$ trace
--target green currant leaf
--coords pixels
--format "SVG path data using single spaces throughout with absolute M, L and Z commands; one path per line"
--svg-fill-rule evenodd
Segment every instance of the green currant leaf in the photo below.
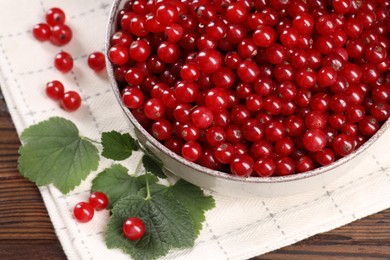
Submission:
M 168 188 L 170 194 L 184 205 L 188 210 L 190 214 L 194 224 L 196 237 L 199 235 L 202 228 L 202 225 L 205 220 L 205 212 L 215 207 L 215 201 L 213 197 L 209 196 L 205 196 L 202 190 L 198 187 L 192 184 L 181 179 L 174 185 Z
M 160 178 L 166 178 L 166 176 L 163 171 L 163 165 L 161 162 L 154 158 L 150 155 L 145 153 L 142 159 L 143 164 L 145 169 L 147 173 L 150 173 L 155 175 Z
M 134 260 L 155 259 L 168 253 L 171 248 L 185 248 L 193 246 L 195 238 L 193 224 L 188 210 L 178 201 L 171 196 L 164 193 L 153 195 L 150 200 L 138 195 L 131 195 L 124 197 L 117 202 L 112 211 L 112 215 L 109 220 L 105 234 L 105 240 L 108 248 L 120 248 L 130 255 Z M 122 225 L 128 217 L 138 217 L 144 221 L 146 229 L 144 236 L 140 239 L 136 241 L 131 241 L 125 238 L 122 232 Z
M 99 161 L 99 154 L 97 149 L 91 142 L 80 136 L 77 128 L 71 121 L 58 117 L 54 117 L 25 129 L 21 135 L 21 140 L 23 144 L 19 150 L 20 156 L 18 162 L 18 167 L 21 174 L 30 180 L 35 182 L 39 186 L 47 185 L 53 183 L 61 192 L 65 194 L 71 191 L 77 186 L 88 176 L 90 172 L 97 169 Z
M 167 186 L 162 185 L 157 183 L 151 183 L 149 187 L 149 191 L 152 197 L 153 197 L 154 194 L 159 193 L 168 193 L 169 189 L 168 191 Z M 144 197 L 148 196 L 147 195 L 147 191 L 146 186 L 138 191 L 137 195 Z
M 144 175 L 137 177 L 129 176 L 128 169 L 118 164 L 115 164 L 101 172 L 97 176 L 93 181 L 91 191 L 93 192 L 100 191 L 106 194 L 109 200 L 109 204 L 107 208 L 112 209 L 116 202 L 122 197 L 126 196 L 130 194 L 135 194 L 146 185 L 146 179 L 147 177 L 150 184 L 155 183 L 158 181 L 157 177 L 150 175 Z
M 114 131 L 109 132 L 104 132 L 101 139 L 103 147 L 102 155 L 108 159 L 119 160 L 124 160 L 130 157 L 133 151 L 137 151 L 139 149 L 139 145 L 137 141 L 133 138 L 128 133 L 124 134 Z

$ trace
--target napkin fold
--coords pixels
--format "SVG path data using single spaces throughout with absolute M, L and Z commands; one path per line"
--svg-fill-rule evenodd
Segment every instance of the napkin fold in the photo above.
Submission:
M 87 66 L 87 57 L 91 52 L 103 50 L 106 21 L 112 2 L 107 0 L 90 0 L 78 1 L 42 0 L 38 1 L 24 0 L 3 1 L 1 5 L 0 26 L 0 85 L 18 133 L 30 125 L 54 116 L 66 117 L 76 123 L 82 135 L 97 139 L 103 131 L 115 130 L 124 132 L 131 130 L 111 90 L 105 73 L 95 73 Z M 351 168 L 347 174 L 328 185 L 313 191 L 283 198 L 232 198 L 213 193 L 217 207 L 207 213 L 203 229 L 193 248 L 185 250 L 173 251 L 163 259 L 245 259 L 286 246 L 319 233 L 327 231 L 390 207 L 390 145 L 390 133 L 388 132 L 370 148 L 363 160 Z M 72 217 L 72 209 L 75 204 L 88 198 L 92 180 L 99 171 L 111 165 L 112 161 L 102 159 L 99 170 L 92 174 L 78 187 L 68 195 L 64 195 L 51 185 L 40 189 L 43 198 L 58 237 L 68 258 L 73 259 L 130 259 L 119 250 L 108 250 L 104 243 L 103 233 L 109 216 L 107 211 L 98 212 L 90 223 L 78 224 Z M 61 7 L 67 15 L 66 23 L 73 29 L 73 39 L 67 46 L 57 47 L 47 42 L 41 43 L 34 39 L 31 32 L 34 25 L 45 20 L 45 11 L 52 7 Z M 83 101 L 82 108 L 72 113 L 61 110 L 58 104 L 46 97 L 44 89 L 47 81 L 60 80 L 65 86 L 66 90 L 76 90 L 81 94 Z M 69 52 L 74 58 L 74 69 L 66 75 L 56 71 L 53 66 L 54 55 L 61 50 Z M 136 154 L 123 163 L 132 170 L 140 158 L 140 154 Z

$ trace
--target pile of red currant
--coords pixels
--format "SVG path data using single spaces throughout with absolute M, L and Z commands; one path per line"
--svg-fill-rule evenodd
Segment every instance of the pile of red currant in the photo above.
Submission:
M 46 23 L 40 23 L 34 26 L 32 31 L 35 38 L 41 42 L 50 40 L 51 43 L 58 46 L 63 46 L 70 42 L 72 38 L 72 30 L 65 24 L 66 16 L 62 9 L 55 7 L 48 10 L 46 14 Z M 67 111 L 76 111 L 81 105 L 81 97 L 77 92 L 73 91 L 64 92 L 64 88 L 62 83 L 58 81 L 53 81 L 48 83 L 47 82 L 46 91 L 47 96 L 55 100 L 59 101 L 62 108 Z M 59 72 L 66 73 L 73 69 L 73 58 L 68 52 L 62 51 L 54 57 L 54 66 Z M 91 69 L 98 72 L 105 68 L 105 57 L 103 53 L 99 52 L 94 52 L 88 56 L 88 64 Z
M 95 210 L 99 211 L 107 208 L 109 202 L 107 196 L 102 192 L 95 192 L 90 195 L 88 202 L 80 202 L 75 205 L 73 211 L 74 218 L 78 221 L 82 223 L 86 223 L 92 220 L 94 216 L 94 212 Z M 122 230 L 124 236 L 130 240 L 136 240 L 141 239 L 145 232 L 145 225 L 143 221 L 139 218 L 135 217 L 130 217 L 123 223 Z
M 117 31 L 111 38 L 111 46 L 108 52 L 109 59 L 114 64 L 116 78 L 121 89 L 123 102 L 145 129 L 168 148 L 188 160 L 210 168 L 241 176 L 282 176 L 308 171 L 331 163 L 355 150 L 377 131 L 390 114 L 390 64 L 389 51 L 390 19 L 390 1 L 384 0 L 205 0 L 131 0 L 126 3 L 117 16 Z

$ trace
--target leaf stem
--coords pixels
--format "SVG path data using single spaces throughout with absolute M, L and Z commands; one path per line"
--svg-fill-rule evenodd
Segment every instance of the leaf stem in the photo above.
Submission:
M 150 200 L 152 198 L 151 195 L 150 191 L 149 180 L 148 176 L 146 176 L 146 185 L 147 195 L 145 199 L 146 200 Z
M 142 167 L 143 163 L 143 162 L 142 158 L 141 158 L 138 163 L 135 171 L 135 176 L 137 176 L 139 172 L 141 167 Z
M 97 144 L 101 145 L 102 143 L 97 141 L 84 136 L 80 136 L 80 138 L 91 142 Z

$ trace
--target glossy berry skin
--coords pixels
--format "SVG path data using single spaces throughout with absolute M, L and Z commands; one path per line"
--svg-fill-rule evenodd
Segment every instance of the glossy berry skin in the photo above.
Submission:
M 141 62 L 146 61 L 149 56 L 151 51 L 150 48 L 149 44 L 144 40 L 137 40 L 132 42 L 129 48 L 129 54 L 130 58 L 138 62 Z
M 344 134 L 340 134 L 334 138 L 332 145 L 332 147 L 335 153 L 342 156 L 345 156 L 353 152 L 355 148 L 355 144 L 353 139 L 351 136 Z
M 156 120 L 161 118 L 164 116 L 166 109 L 165 105 L 163 103 L 160 99 L 154 98 L 150 98 L 152 99 L 147 100 L 144 105 L 144 112 L 147 118 L 154 120 Z
M 220 69 L 222 62 L 222 58 L 221 53 L 215 50 L 209 49 L 199 52 L 198 55 L 195 60 L 198 67 L 202 72 L 209 74 L 216 72 L 219 67 Z
M 172 4 L 166 3 L 167 4 L 164 3 L 159 6 L 156 11 L 156 17 L 158 21 L 159 22 L 163 25 L 169 25 L 177 21 L 178 19 L 178 12 L 176 6 Z
M 304 146 L 308 151 L 315 152 L 319 151 L 325 148 L 327 141 L 327 137 L 325 133 L 320 129 L 311 129 L 313 130 L 309 130 L 304 134 L 303 139 Z
M 275 171 L 276 167 L 276 165 L 275 161 L 271 158 L 263 158 L 256 161 L 254 167 L 254 173 L 255 173 L 260 177 L 269 177 L 273 175 Z
M 46 20 L 47 24 L 51 26 L 60 25 L 65 23 L 66 17 L 64 12 L 62 9 L 54 7 L 54 8 L 49 9 L 46 14 Z
M 153 123 L 151 128 L 152 134 L 156 139 L 160 141 L 164 141 L 170 138 L 173 132 L 173 128 L 170 122 L 167 120 L 163 118 L 157 120 Z
M 157 49 L 157 54 L 160 59 L 166 63 L 173 63 L 177 61 L 179 57 L 180 53 L 180 51 L 179 47 L 176 43 L 168 42 L 163 42 Z
M 194 162 L 198 161 L 202 155 L 202 148 L 198 142 L 190 141 L 189 141 L 182 146 L 181 153 L 182 156 L 189 161 Z
M 293 159 L 289 157 L 284 157 L 277 160 L 276 161 L 276 167 L 275 171 L 276 175 L 280 176 L 284 176 L 293 174 L 295 170 L 295 163 Z
M 49 25 L 44 23 L 38 23 L 40 24 L 36 24 L 33 28 L 33 36 L 39 41 L 46 41 L 50 39 L 51 33 L 51 29 Z
M 92 193 L 89 198 L 89 204 L 96 210 L 102 210 L 108 207 L 108 199 L 105 193 L 97 191 Z
M 191 115 L 191 119 L 194 124 L 199 128 L 204 129 L 210 126 L 212 126 L 211 125 L 213 121 L 213 114 L 211 110 L 204 106 L 200 106 L 196 108 L 195 108 L 192 113 Z
M 86 202 L 81 202 L 77 204 L 76 204 L 73 210 L 73 214 L 75 218 L 78 222 L 84 223 L 88 222 L 93 219 L 94 214 L 94 210 L 93 206 Z
M 254 161 L 251 156 L 244 154 L 243 154 L 235 157 L 230 164 L 230 170 L 233 175 L 245 177 L 249 176 L 253 171 L 254 165 Z
M 110 48 L 108 52 L 108 57 L 113 64 L 118 65 L 123 65 L 127 63 L 129 59 L 129 53 L 127 48 L 123 45 L 115 45 L 111 47 Z
M 77 110 L 81 105 L 81 98 L 79 94 L 75 91 L 67 91 L 69 92 L 65 92 L 63 97 L 60 101 L 60 104 L 63 109 L 69 112 L 72 112 Z
M 72 30 L 66 25 L 64 24 L 58 24 L 60 25 L 55 25 L 51 30 L 51 34 L 50 39 L 51 43 L 57 46 L 63 46 L 70 42 L 73 36 Z
M 104 69 L 105 67 L 105 57 L 103 53 L 99 52 L 93 52 L 95 53 L 91 53 L 88 57 L 88 66 L 93 70 L 97 72 L 98 72 Z
M 132 241 L 135 241 L 141 239 L 144 235 L 146 230 L 145 229 L 145 225 L 143 221 L 139 218 L 135 217 L 130 217 L 123 223 L 122 230 L 123 233 L 126 238 Z
M 57 101 L 62 99 L 64 95 L 64 87 L 62 83 L 60 81 L 54 80 L 55 81 L 48 82 L 46 85 L 45 91 L 47 96 L 52 99 Z
M 139 108 L 143 105 L 144 101 L 145 98 L 143 93 L 139 88 L 133 87 L 128 87 L 130 88 L 126 88 L 122 93 L 122 98 L 123 104 L 127 107 L 131 109 L 135 109 Z
M 65 73 L 69 72 L 73 67 L 73 59 L 71 55 L 69 53 L 65 52 L 60 52 L 55 56 L 54 63 L 55 68 L 59 71 Z

